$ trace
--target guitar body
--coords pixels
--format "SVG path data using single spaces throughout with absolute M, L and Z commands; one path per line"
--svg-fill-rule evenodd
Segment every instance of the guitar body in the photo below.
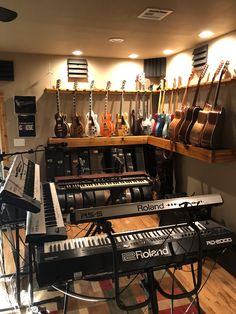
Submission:
M 154 116 L 154 122 L 152 130 L 152 135 L 156 136 L 155 135 L 155 132 L 158 118 L 158 113 L 155 113 Z
M 201 146 L 205 148 L 215 149 L 220 148 L 221 142 L 221 138 L 224 121 L 225 112 L 223 107 L 221 111 L 209 111 L 207 121 L 204 127 L 201 140 Z
M 178 139 L 179 130 L 184 120 L 184 111 L 180 109 L 175 111 L 175 115 L 173 119 L 169 125 L 168 134 L 170 140 L 175 142 L 179 140 Z
M 146 117 L 146 119 L 142 121 L 143 134 L 146 135 L 151 135 L 152 133 L 152 131 L 154 127 L 155 122 L 151 115 L 148 117 L 150 118 Z
M 91 112 L 91 116 L 88 112 L 86 116 L 87 118 L 87 123 L 85 127 L 85 132 L 86 136 L 91 137 L 95 137 L 100 135 L 100 127 L 97 121 L 97 114 L 94 114 L 92 110 Z
M 70 128 L 70 133 L 71 137 L 82 137 L 84 133 L 84 126 L 81 120 L 82 120 L 80 115 L 76 114 L 74 115 L 73 115 L 71 119 L 72 119 L 72 122 Z
M 133 109 L 131 115 L 132 116 L 132 120 L 131 133 L 134 135 L 139 135 L 143 134 L 142 119 L 143 121 L 142 117 L 136 117 L 135 112 Z
M 101 136 L 108 137 L 112 136 L 112 135 L 114 131 L 114 126 L 112 120 L 112 115 L 110 113 L 106 112 L 106 114 L 102 114 L 101 117 L 100 132 Z
M 191 107 L 186 110 L 185 117 L 183 122 L 179 130 L 179 135 L 178 137 L 180 142 L 182 142 L 186 144 L 189 143 L 189 138 L 191 130 L 193 126 L 196 121 L 198 116 L 198 112 L 200 111 L 200 107 L 194 106 L 196 107 Z
M 118 136 L 127 136 L 129 131 L 129 126 L 127 120 L 126 120 L 124 115 L 117 114 L 116 116 L 115 133 Z
M 209 111 L 205 110 L 200 110 L 198 113 L 198 117 L 196 122 L 195 122 L 191 131 L 190 134 L 189 140 L 190 144 L 197 146 L 201 146 L 201 141 L 202 135 L 205 125 L 207 121 Z
M 160 113 L 159 115 L 158 113 L 158 118 L 155 131 L 155 136 L 160 137 L 162 136 L 162 132 L 165 122 L 165 115 L 164 113 Z
M 65 115 L 64 117 L 61 113 L 57 112 L 55 115 L 56 124 L 54 128 L 54 132 L 56 137 L 62 138 L 66 137 L 69 133 L 69 127 L 66 121 L 65 120 Z
M 167 138 L 168 136 L 168 131 L 169 125 L 172 119 L 171 114 L 167 114 L 166 113 L 164 126 L 162 132 L 162 136 L 163 138 Z

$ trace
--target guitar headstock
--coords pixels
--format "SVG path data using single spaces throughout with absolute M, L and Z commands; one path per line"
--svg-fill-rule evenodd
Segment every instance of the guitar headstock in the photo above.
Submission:
M 59 89 L 61 84 L 61 79 L 57 79 L 56 84 L 56 89 Z
M 189 86 L 195 75 L 196 71 L 193 67 L 192 70 L 188 79 L 187 86 Z
M 176 78 L 174 78 L 173 81 L 173 89 L 177 88 L 176 87 Z
M 221 61 L 217 68 L 215 72 L 215 76 L 217 76 L 220 72 L 224 64 L 224 62 L 222 59 Z
M 230 62 L 228 60 L 225 62 L 220 75 L 220 80 L 222 78 L 224 74 L 228 71 L 228 66 Z
M 74 91 L 76 91 L 78 87 L 78 81 L 76 81 L 75 80 L 74 85 L 73 89 L 74 87 Z
M 148 88 L 151 92 L 153 91 L 154 83 L 153 84 L 152 82 Z
M 200 80 L 205 76 L 208 69 L 209 65 L 206 63 L 201 70 L 199 78 Z
M 178 76 L 178 81 L 177 86 L 178 88 L 182 86 L 182 77 L 180 76 Z
M 107 92 L 110 88 L 111 86 L 111 81 L 108 81 L 106 87 Z
M 126 80 L 123 80 L 122 83 L 121 90 L 124 91 L 126 82 Z
M 90 83 L 90 89 L 91 91 L 94 87 L 94 85 L 95 81 L 93 79 Z

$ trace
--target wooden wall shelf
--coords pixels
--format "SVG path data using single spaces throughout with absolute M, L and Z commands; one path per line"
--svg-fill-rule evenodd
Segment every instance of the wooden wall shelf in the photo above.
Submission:
M 69 148 L 82 147 L 122 146 L 123 145 L 140 145 L 147 144 L 164 149 L 175 152 L 182 155 L 206 162 L 211 163 L 220 163 L 236 161 L 236 153 L 233 149 L 228 149 L 210 150 L 190 145 L 184 145 L 180 143 L 171 144 L 170 140 L 152 136 L 147 136 L 137 136 L 115 137 L 100 137 L 90 138 L 86 137 L 80 138 L 58 138 L 52 137 L 48 139 L 48 144 L 54 144 L 67 143 Z

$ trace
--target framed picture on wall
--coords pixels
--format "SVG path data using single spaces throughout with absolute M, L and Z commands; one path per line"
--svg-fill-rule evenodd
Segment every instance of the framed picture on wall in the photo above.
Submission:
M 35 137 L 36 135 L 35 117 L 35 115 L 18 115 L 18 127 L 19 137 Z
M 18 114 L 31 114 L 36 113 L 36 97 L 34 96 L 15 96 L 14 99 L 15 109 L 15 113 Z

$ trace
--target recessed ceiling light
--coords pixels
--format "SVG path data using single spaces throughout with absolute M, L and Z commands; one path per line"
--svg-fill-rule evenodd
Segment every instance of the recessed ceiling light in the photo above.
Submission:
M 167 55 L 169 55 L 173 53 L 173 50 L 169 49 L 165 49 L 167 50 L 163 50 L 163 53 Z
M 119 37 L 111 37 L 113 38 L 109 38 L 108 41 L 114 43 L 120 43 L 124 42 L 124 39 Z
M 134 53 L 132 54 L 131 55 L 130 53 L 129 58 L 134 59 L 139 57 L 139 55 Z
M 82 52 L 78 50 L 74 51 L 73 50 L 72 54 L 78 56 L 82 54 Z
M 206 30 L 204 31 L 203 31 L 199 34 L 197 35 L 201 38 L 208 38 L 212 36 L 213 35 L 215 34 L 211 31 L 207 30 Z

